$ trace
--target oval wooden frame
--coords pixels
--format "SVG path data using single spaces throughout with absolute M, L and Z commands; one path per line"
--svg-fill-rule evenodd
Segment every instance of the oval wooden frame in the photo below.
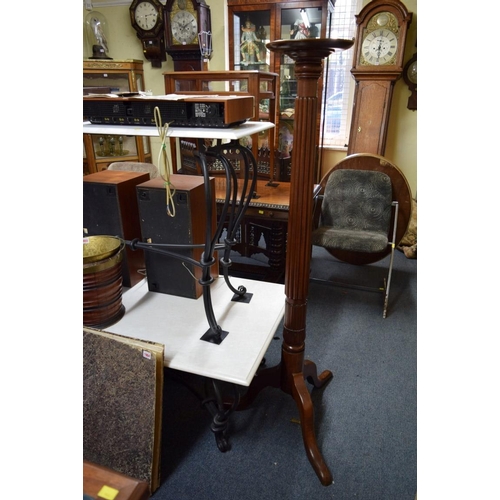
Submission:
M 391 179 L 393 191 L 393 200 L 398 202 L 399 207 L 395 246 L 397 246 L 407 231 L 412 212 L 412 196 L 411 189 L 403 172 L 394 164 L 385 158 L 376 154 L 357 153 L 346 157 L 329 170 L 323 177 L 320 182 L 321 189 L 319 194 L 324 194 L 324 190 L 328 179 L 332 172 L 341 169 L 350 169 L 379 171 L 388 175 Z M 328 249 L 329 253 L 336 258 L 342 261 L 353 264 L 362 265 L 376 262 L 386 257 L 391 251 L 389 245 L 385 251 L 377 253 L 365 253 L 332 249 Z M 315 227 L 317 227 L 319 220 L 321 204 L 319 202 L 315 209 L 314 219 Z M 390 232 L 392 233 L 393 228 L 391 224 Z

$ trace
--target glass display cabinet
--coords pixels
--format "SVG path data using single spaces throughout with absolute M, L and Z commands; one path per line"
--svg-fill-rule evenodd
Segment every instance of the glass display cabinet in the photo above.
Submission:
M 289 181 L 293 148 L 295 101 L 297 94 L 297 84 L 293 60 L 288 55 L 271 52 L 265 46 L 271 41 L 282 39 L 323 38 L 330 37 L 334 4 L 333 0 L 307 0 L 281 2 L 270 0 L 264 4 L 255 0 L 228 0 L 229 30 L 229 56 L 230 68 L 239 71 L 257 70 L 274 72 L 279 75 L 279 93 L 274 150 L 275 161 L 279 172 L 278 179 L 282 181 Z M 319 148 L 322 99 L 318 98 L 318 118 L 316 127 L 317 165 L 318 176 L 320 171 L 320 159 Z M 326 81 L 326 70 L 318 85 L 318 95 L 321 97 Z
M 97 135 L 83 134 L 83 175 L 94 173 L 106 169 L 110 163 L 121 161 L 151 162 L 151 150 L 149 138 L 109 134 Z M 115 93 L 144 91 L 144 85 L 143 60 L 98 60 L 88 59 L 83 61 L 83 95 L 94 93 Z
M 100 89 L 109 88 L 111 92 L 136 92 L 145 90 L 144 84 L 143 61 L 131 59 L 127 60 L 105 60 L 87 59 L 83 61 L 83 83 L 84 93 L 88 93 Z

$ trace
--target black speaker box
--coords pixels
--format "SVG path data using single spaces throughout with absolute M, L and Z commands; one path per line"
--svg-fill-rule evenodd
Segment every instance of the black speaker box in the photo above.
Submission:
M 143 242 L 169 244 L 205 244 L 207 213 L 204 180 L 202 176 L 171 174 L 170 183 L 175 189 L 173 200 L 175 208 L 175 216 L 170 216 L 167 212 L 167 196 L 165 182 L 160 178 L 156 178 L 137 186 L 137 192 L 142 238 Z M 203 288 L 198 281 L 202 275 L 202 268 L 173 257 L 145 250 L 145 260 L 148 285 L 150 291 L 197 299 L 202 293 Z M 210 186 L 212 197 L 210 201 L 212 209 L 211 235 L 216 229 L 215 181 L 210 177 Z M 176 253 L 192 258 L 199 262 L 204 248 L 174 249 Z M 218 266 L 216 262 L 211 268 L 211 275 L 215 278 L 218 274 Z
M 97 173 L 87 175 L 83 177 L 83 236 L 104 235 L 117 236 L 126 240 L 130 240 L 141 237 L 141 230 L 138 210 L 136 186 L 149 180 L 149 173 L 104 170 Z M 145 269 L 144 255 L 143 251 L 132 251 L 127 245 L 123 257 L 123 286 L 131 287 L 145 277 L 138 272 Z

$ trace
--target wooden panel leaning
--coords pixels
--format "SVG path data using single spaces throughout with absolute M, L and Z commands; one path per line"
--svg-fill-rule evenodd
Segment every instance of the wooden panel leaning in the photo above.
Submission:
M 110 468 L 120 473 L 147 483 L 152 494 L 158 487 L 160 479 L 161 437 L 161 426 L 163 395 L 163 379 L 164 345 L 140 340 L 89 328 L 83 328 L 83 459 L 89 462 Z

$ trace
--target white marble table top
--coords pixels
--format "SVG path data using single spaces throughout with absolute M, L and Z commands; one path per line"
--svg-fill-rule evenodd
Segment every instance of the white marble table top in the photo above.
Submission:
M 124 292 L 122 301 L 126 311 L 122 319 L 104 330 L 109 332 L 143 340 L 158 342 L 165 346 L 164 363 L 166 367 L 245 386 L 249 386 L 284 314 L 285 300 L 284 285 L 238 278 L 231 278 L 232 285 L 236 288 L 243 284 L 248 292 L 253 294 L 249 303 L 232 302 L 233 293 L 227 286 L 223 278 L 219 276 L 211 286 L 211 292 L 214 314 L 222 330 L 229 332 L 222 342 L 218 345 L 200 339 L 209 328 L 204 309 L 203 296 L 193 299 L 153 292 L 149 292 L 146 279 Z

